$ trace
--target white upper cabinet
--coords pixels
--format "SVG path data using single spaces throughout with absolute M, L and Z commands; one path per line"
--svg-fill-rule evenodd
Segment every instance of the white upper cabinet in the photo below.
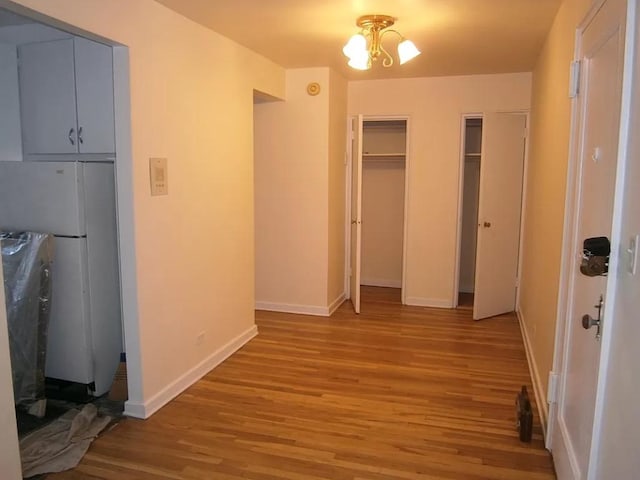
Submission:
M 74 42 L 77 107 L 78 122 L 79 152 L 84 153 L 110 153 L 115 151 L 113 79 L 113 63 L 112 48 L 83 38 L 75 38 Z
M 113 75 L 111 48 L 82 38 L 73 38 L 61 40 L 28 44 L 19 47 L 20 97 L 24 155 L 50 154 L 97 153 L 111 153 L 115 151 L 114 132 Z
M 73 39 L 30 44 L 19 47 L 19 68 L 21 115 L 23 138 L 23 150 L 25 154 L 66 153 L 77 153 L 77 127 L 73 43 Z

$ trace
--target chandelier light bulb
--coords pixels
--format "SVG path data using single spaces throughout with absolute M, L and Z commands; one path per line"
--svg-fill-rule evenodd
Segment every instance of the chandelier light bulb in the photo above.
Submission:
M 358 53 L 350 58 L 348 65 L 352 68 L 359 70 L 368 70 L 371 66 L 370 58 L 366 50 Z
M 344 55 L 350 58 L 363 54 L 367 54 L 366 39 L 362 34 L 356 34 L 352 36 L 344 47 L 343 50 Z
M 412 41 L 405 39 L 398 46 L 398 54 L 401 65 L 414 58 L 421 53 Z

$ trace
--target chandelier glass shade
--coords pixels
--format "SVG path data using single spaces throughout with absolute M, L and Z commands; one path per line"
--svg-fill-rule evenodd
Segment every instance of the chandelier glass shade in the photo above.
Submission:
M 421 54 L 414 43 L 406 39 L 397 30 L 389 29 L 395 22 L 395 18 L 385 15 L 366 15 L 358 18 L 356 24 L 362 30 L 351 37 L 343 49 L 344 55 L 349 58 L 348 65 L 352 68 L 360 70 L 368 70 L 374 62 L 381 58 L 383 67 L 391 67 L 394 63 L 394 59 L 382 45 L 382 39 L 388 33 L 395 33 L 401 38 L 397 48 L 398 58 L 401 65 Z

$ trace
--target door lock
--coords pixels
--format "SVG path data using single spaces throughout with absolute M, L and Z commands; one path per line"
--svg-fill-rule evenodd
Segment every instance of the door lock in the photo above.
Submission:
M 597 318 L 593 318 L 590 314 L 586 314 L 582 316 L 582 325 L 584 329 L 589 329 L 593 326 L 596 326 L 596 340 L 600 340 L 601 336 L 602 319 L 601 316 L 603 305 L 603 297 L 601 294 L 600 296 L 598 304 L 593 307 L 597 309 Z

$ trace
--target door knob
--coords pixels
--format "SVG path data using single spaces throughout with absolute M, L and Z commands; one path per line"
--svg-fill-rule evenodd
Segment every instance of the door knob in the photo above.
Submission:
M 600 324 L 600 319 L 596 319 L 592 317 L 588 314 L 584 314 L 582 318 L 582 325 L 584 329 L 589 329 L 593 326 L 599 326 Z
M 596 340 L 599 340 L 601 337 L 602 319 L 601 315 L 603 306 L 603 297 L 604 296 L 600 295 L 599 302 L 594 307 L 597 311 L 597 318 L 593 318 L 591 315 L 587 314 L 583 315 L 581 319 L 582 327 L 587 330 L 594 326 L 596 327 Z
M 357 223 L 357 221 L 355 220 L 351 220 L 351 225 L 353 225 Z
M 483 225 L 485 228 L 489 228 L 491 227 L 491 223 L 490 222 L 486 222 L 486 220 L 483 224 Z

